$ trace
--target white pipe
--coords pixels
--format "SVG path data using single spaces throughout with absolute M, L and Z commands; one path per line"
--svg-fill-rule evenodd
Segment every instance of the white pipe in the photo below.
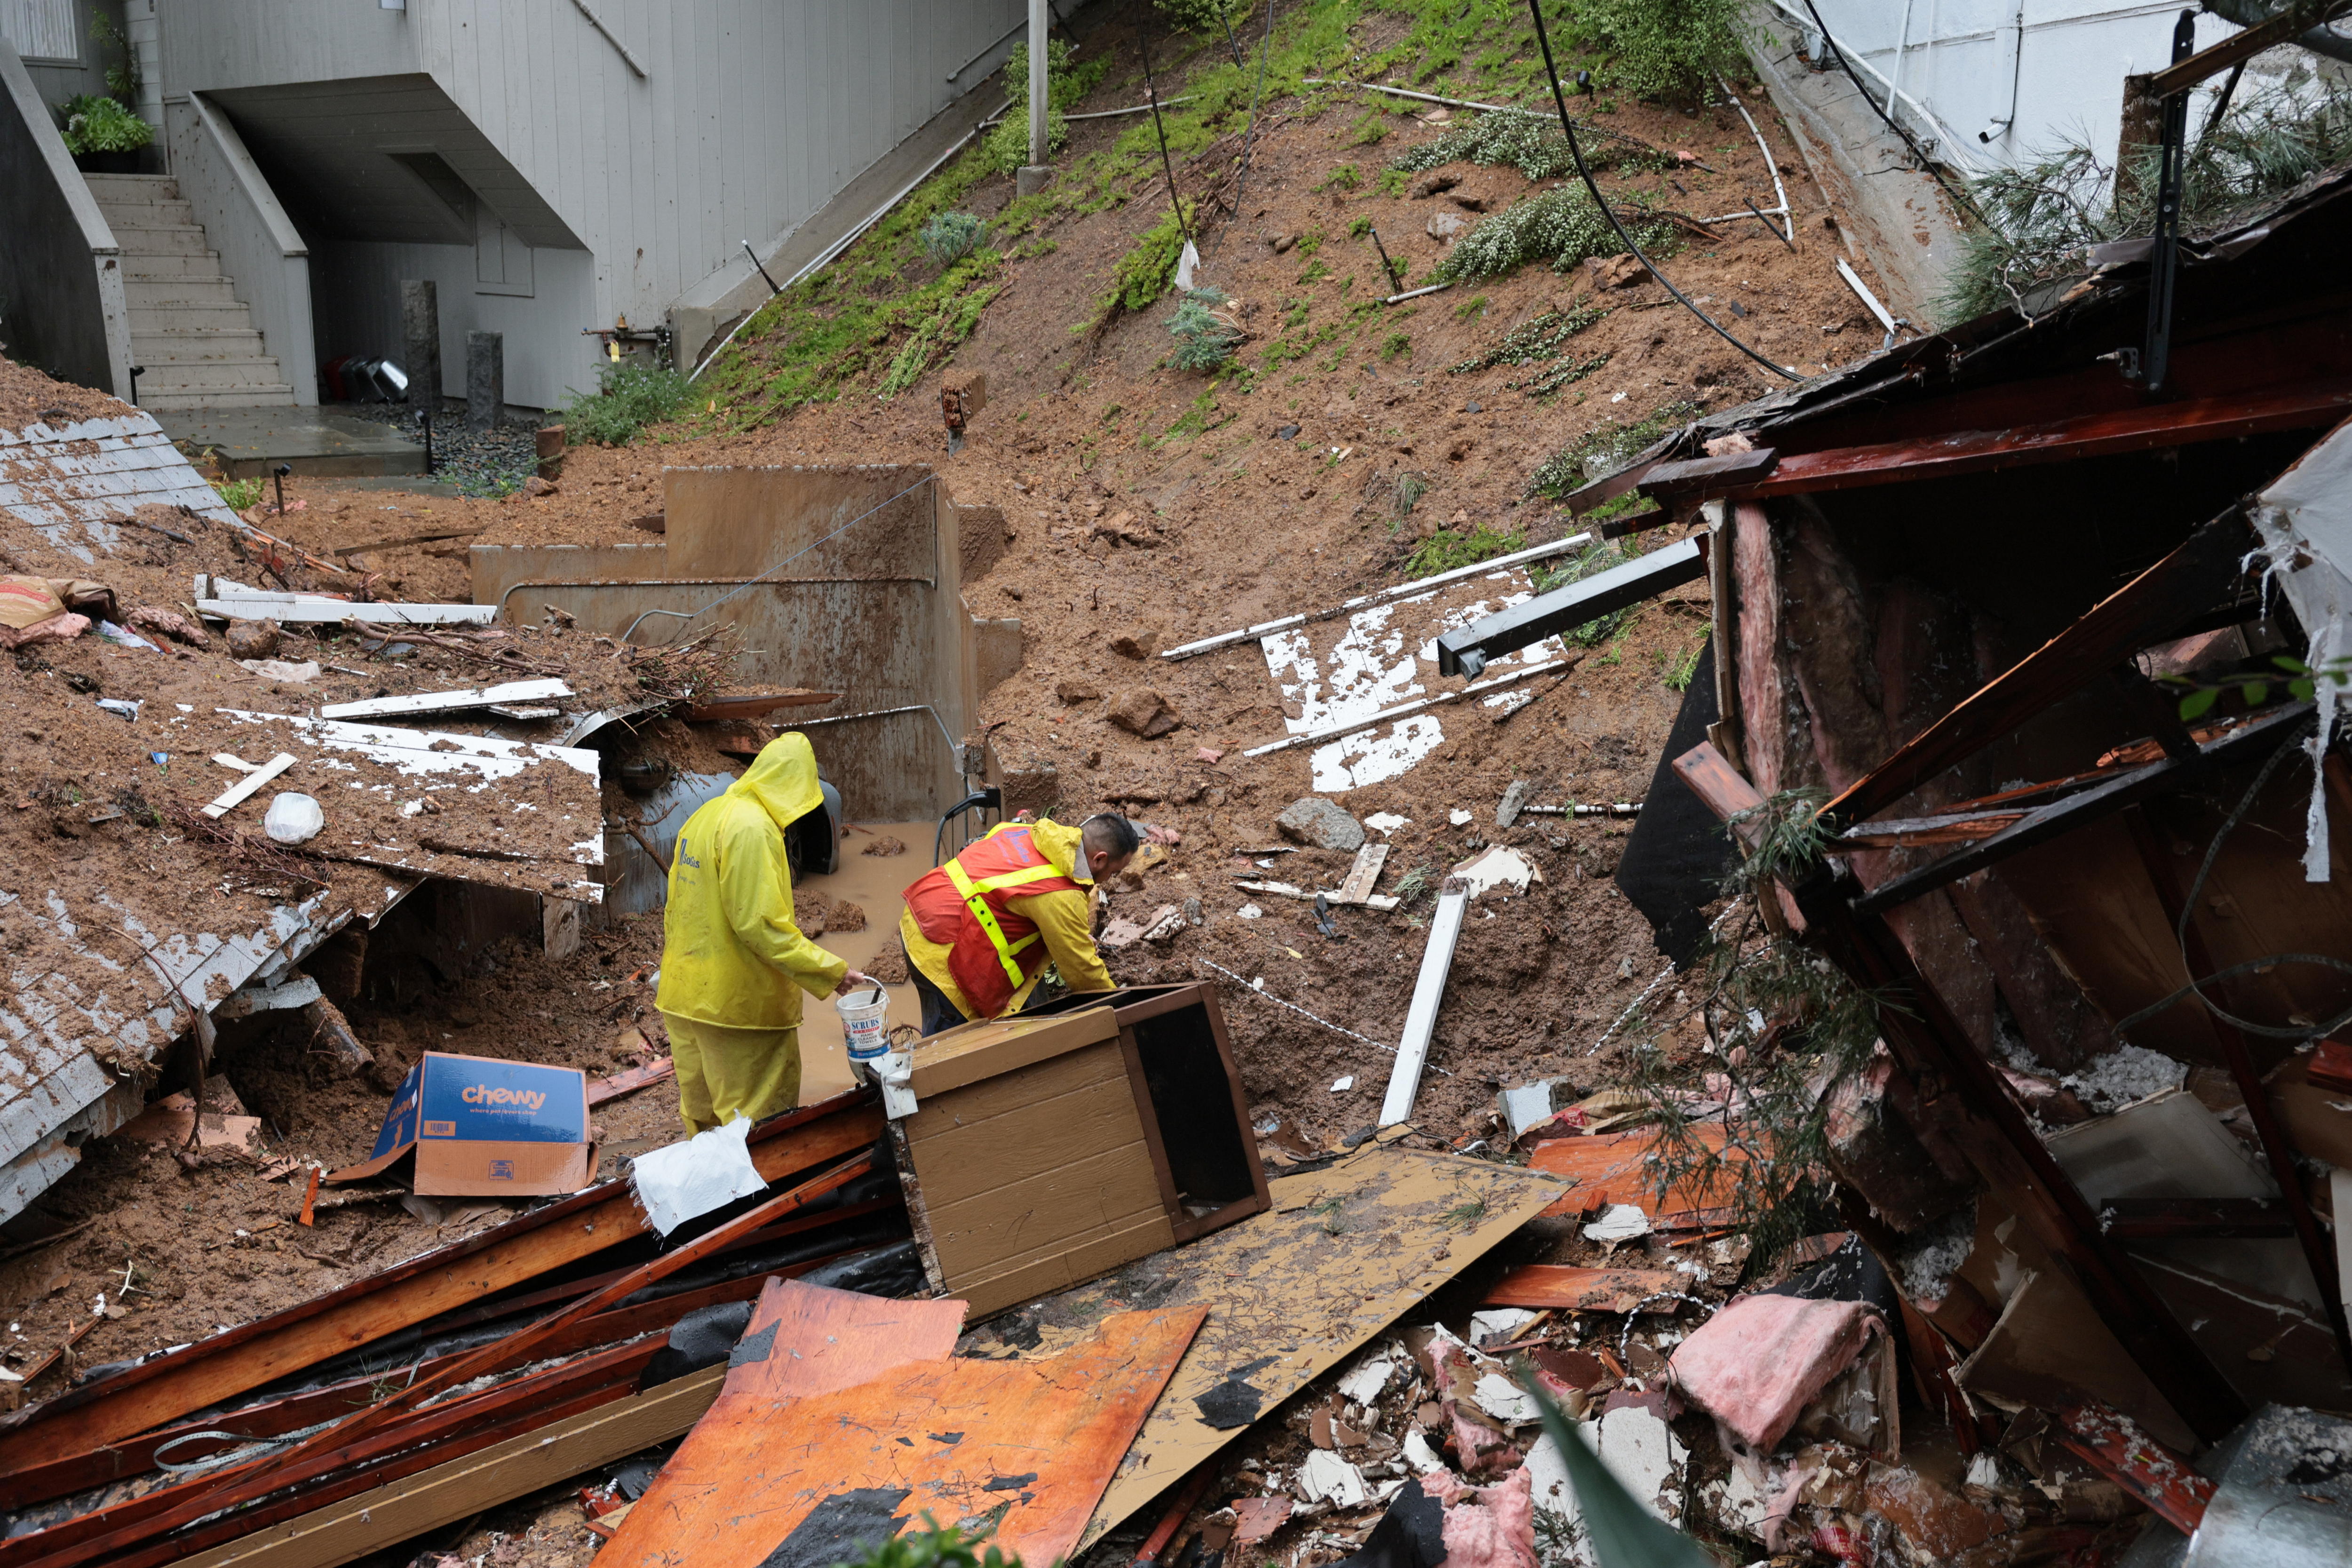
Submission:
M 1906 0 L 1897 39 L 1889 86 L 1886 110 L 1892 117 L 1900 93 L 1900 86 L 1915 0 Z
M 1778 164 L 1750 112 L 1725 78 L 1718 77 L 1718 81 L 1726 96 L 1741 115 L 1756 142 L 1773 183 L 1778 205 L 1772 211 L 1790 221 L 1790 228 L 1793 233 L 1793 218 L 1784 187 L 1778 171 Z M 1718 223 L 1726 219 L 1703 220 Z
M 1591 542 L 1592 535 L 1586 531 L 1554 542 L 1360 595 L 1327 609 L 1294 615 L 1164 650 L 1160 657 L 1173 662 L 1244 642 L 1256 641 L 1276 633 L 1347 615 L 1355 610 L 1416 595 L 1455 581 L 1552 556 Z

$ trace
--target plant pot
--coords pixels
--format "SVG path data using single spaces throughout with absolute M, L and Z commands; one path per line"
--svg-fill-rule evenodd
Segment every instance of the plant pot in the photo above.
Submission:
M 85 174 L 128 174 L 140 173 L 142 155 L 137 151 L 120 152 L 94 152 L 74 154 L 76 167 Z

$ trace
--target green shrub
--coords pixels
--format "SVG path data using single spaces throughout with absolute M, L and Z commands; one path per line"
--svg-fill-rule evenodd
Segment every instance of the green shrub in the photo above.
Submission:
M 152 138 L 152 128 L 116 100 L 101 95 L 81 95 L 66 102 L 63 138 L 69 153 L 75 154 L 135 152 L 149 145 Z
M 1603 367 L 1612 357 L 1606 353 L 1579 361 L 1566 352 L 1567 342 L 1607 315 L 1607 308 L 1587 306 L 1569 312 L 1549 311 L 1508 332 L 1494 348 L 1448 367 L 1451 374 L 1469 374 L 1498 364 L 1539 366 L 1527 377 L 1505 383 L 1507 386 L 1539 397 L 1548 396 Z M 1474 304 L 1485 302 L 1482 295 Z
M 1584 21 L 1607 36 L 1616 50 L 1611 75 L 1617 87 L 1641 97 L 1694 103 L 1702 100 L 1717 77 L 1745 65 L 1741 37 L 1744 0 L 1584 0 L 1580 8 Z
M 1434 281 L 1476 281 L 1503 276 L 1531 261 L 1549 260 L 1557 271 L 1567 272 L 1590 257 L 1618 253 L 1623 247 L 1608 220 L 1580 185 L 1567 185 L 1536 195 L 1482 220 L 1455 242 L 1431 276 Z M 1621 196 L 1614 204 L 1620 220 L 1645 250 L 1654 255 L 1671 253 L 1677 232 L 1664 221 L 1646 216 L 1636 198 Z
M 1173 27 L 1202 37 L 1222 37 L 1234 19 L 1254 5 L 1254 0 L 1154 0 L 1156 7 Z
M 983 221 L 971 213 L 949 211 L 933 215 L 919 230 L 918 240 L 926 256 L 942 270 L 969 255 L 979 244 L 986 232 Z
M 689 396 L 688 382 L 679 373 L 632 361 L 606 364 L 600 373 L 600 390 L 594 395 L 573 394 L 562 414 L 568 444 L 625 446 L 634 441 L 646 426 L 671 418 L 684 406 Z
M 213 486 L 225 505 L 233 510 L 241 512 L 259 503 L 265 495 L 264 481 L 257 478 L 224 481 Z
M 1555 570 L 1531 574 L 1539 594 L 1599 574 L 1631 559 L 1628 552 L 1616 541 L 1604 541 L 1591 545 Z M 1568 645 L 1591 648 L 1599 646 L 1614 636 L 1633 613 L 1632 605 L 1615 611 L 1560 635 Z
M 1229 303 L 1231 296 L 1220 289 L 1203 288 L 1189 290 L 1171 315 L 1170 331 L 1178 345 L 1170 362 L 1179 370 L 1205 373 L 1213 371 L 1227 363 L 1246 334 L 1228 318 L 1216 313 L 1217 308 Z
M 1524 493 L 1528 498 L 1561 499 L 1585 484 L 1615 471 L 1630 458 L 1702 411 L 1696 404 L 1670 401 L 1638 421 L 1626 425 L 1604 422 L 1565 447 L 1533 471 Z
M 1315 189 L 1318 192 L 1336 190 L 1351 191 L 1360 187 L 1361 177 L 1359 166 L 1352 163 L 1343 163 L 1333 167 L 1323 181 Z
M 1518 532 L 1498 533 L 1479 523 L 1465 534 L 1442 530 L 1415 549 L 1405 564 L 1403 576 L 1409 581 L 1470 565 L 1526 548 L 1525 534 Z
M 983 1555 L 980 1549 L 994 1527 L 985 1523 L 967 1535 L 959 1526 L 940 1527 L 928 1510 L 922 1514 L 923 1527 L 862 1548 L 861 1555 L 845 1568 L 1023 1568 L 1019 1556 L 1007 1557 L 997 1546 L 988 1545 Z
M 1029 99 L 1028 47 L 1025 41 L 1014 45 L 1003 71 L 1004 89 L 1010 100 L 1003 119 L 982 139 L 977 155 L 987 173 L 1010 174 L 1029 163 Z M 1074 47 L 1059 38 L 1049 42 L 1047 64 L 1048 81 L 1047 135 L 1049 153 L 1067 142 L 1066 113 L 1107 73 L 1111 60 L 1108 55 L 1081 66 L 1074 64 Z
M 1141 235 L 1116 266 L 1113 289 L 1098 300 L 1094 324 L 1099 324 L 1122 310 L 1132 312 L 1146 310 L 1164 295 L 1172 281 L 1185 242 L 1184 229 L 1196 210 L 1196 204 L 1186 198 L 1182 204 L 1185 221 L 1181 222 L 1173 207 Z

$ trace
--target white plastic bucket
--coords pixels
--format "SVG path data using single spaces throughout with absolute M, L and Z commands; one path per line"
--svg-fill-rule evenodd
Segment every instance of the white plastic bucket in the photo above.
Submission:
M 835 1005 L 842 1021 L 848 1057 L 852 1064 L 871 1064 L 887 1051 L 887 996 L 879 986 L 853 993 L 836 1000 Z

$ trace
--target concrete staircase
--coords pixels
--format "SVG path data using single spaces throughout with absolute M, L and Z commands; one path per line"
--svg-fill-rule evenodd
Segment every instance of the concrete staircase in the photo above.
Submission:
M 139 402 L 151 410 L 292 406 L 295 398 L 277 359 L 267 353 L 246 304 L 240 301 L 175 181 L 168 176 L 89 174 L 85 180 L 121 247 L 133 363 L 145 368 L 139 381 Z

